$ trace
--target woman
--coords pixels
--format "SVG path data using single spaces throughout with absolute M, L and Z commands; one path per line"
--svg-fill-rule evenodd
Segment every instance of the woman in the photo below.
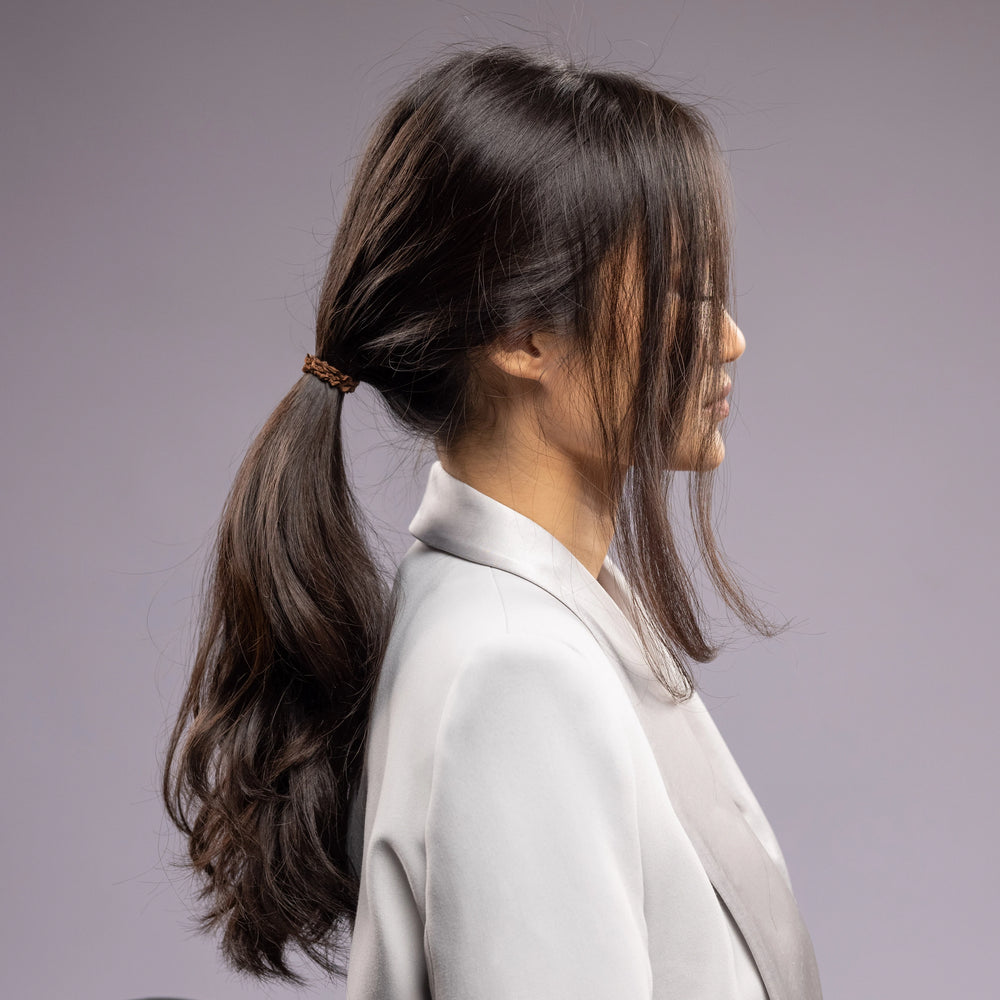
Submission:
M 227 960 L 256 976 L 298 979 L 287 960 L 294 947 L 346 981 L 349 998 L 820 998 L 815 960 L 774 834 L 696 692 L 688 665 L 717 655 L 667 510 L 672 471 L 689 470 L 695 536 L 716 589 L 747 625 L 768 636 L 777 632 L 740 589 L 718 553 L 710 525 L 711 472 L 722 462 L 727 371 L 746 344 L 731 315 L 727 180 L 713 132 L 702 114 L 637 78 L 503 45 L 455 52 L 415 76 L 379 121 L 354 179 L 322 289 L 314 353 L 247 453 L 222 516 L 194 670 L 169 747 L 163 789 L 171 816 L 189 838 L 191 868 L 202 877 L 203 928 L 219 928 Z M 387 588 L 349 484 L 340 431 L 343 401 L 361 380 L 376 390 L 400 424 L 436 448 L 409 549 Z

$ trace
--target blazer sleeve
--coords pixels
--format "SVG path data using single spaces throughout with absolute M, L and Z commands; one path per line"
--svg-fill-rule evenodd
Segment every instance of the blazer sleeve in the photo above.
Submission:
M 468 656 L 449 690 L 436 740 L 426 827 L 426 888 L 425 949 L 434 1000 L 511 1000 L 522 997 L 575 1000 L 638 1000 L 652 995 L 637 817 L 635 777 L 627 737 L 618 710 L 622 695 L 608 669 L 555 637 L 506 634 L 477 646 Z

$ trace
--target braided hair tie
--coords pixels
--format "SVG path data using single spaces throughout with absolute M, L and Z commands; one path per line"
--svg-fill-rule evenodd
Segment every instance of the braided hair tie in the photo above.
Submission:
M 311 354 L 307 354 L 302 370 L 303 372 L 313 374 L 333 387 L 340 388 L 342 392 L 352 392 L 358 384 L 358 380 L 346 374 L 319 358 Z

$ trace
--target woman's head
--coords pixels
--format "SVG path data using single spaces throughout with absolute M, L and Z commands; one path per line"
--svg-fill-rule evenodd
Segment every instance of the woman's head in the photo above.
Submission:
M 722 392 L 730 265 L 726 176 L 712 131 L 702 113 L 626 73 L 585 68 L 558 57 L 501 46 L 458 53 L 425 71 L 407 86 L 378 123 L 355 177 L 323 287 L 317 323 L 317 353 L 375 387 L 403 423 L 449 449 L 466 434 L 481 432 L 495 420 L 496 352 L 508 350 L 531 330 L 563 338 L 600 426 L 601 452 L 616 470 L 634 450 L 662 468 L 718 465 L 716 425 L 705 422 L 692 438 L 698 396 Z

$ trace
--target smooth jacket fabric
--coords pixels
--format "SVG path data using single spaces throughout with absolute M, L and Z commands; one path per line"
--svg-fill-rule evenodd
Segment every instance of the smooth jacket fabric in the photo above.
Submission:
M 408 528 L 415 539 L 396 573 L 399 604 L 375 695 L 359 795 L 351 809 L 351 855 L 362 882 L 347 975 L 347 1000 L 512 1000 L 517 997 L 561 1000 L 821 1000 L 814 950 L 801 918 L 776 837 L 699 696 L 678 704 L 654 678 L 623 609 L 628 584 L 609 556 L 596 579 L 552 534 L 530 519 L 452 476 L 436 460 L 430 467 L 425 494 Z

